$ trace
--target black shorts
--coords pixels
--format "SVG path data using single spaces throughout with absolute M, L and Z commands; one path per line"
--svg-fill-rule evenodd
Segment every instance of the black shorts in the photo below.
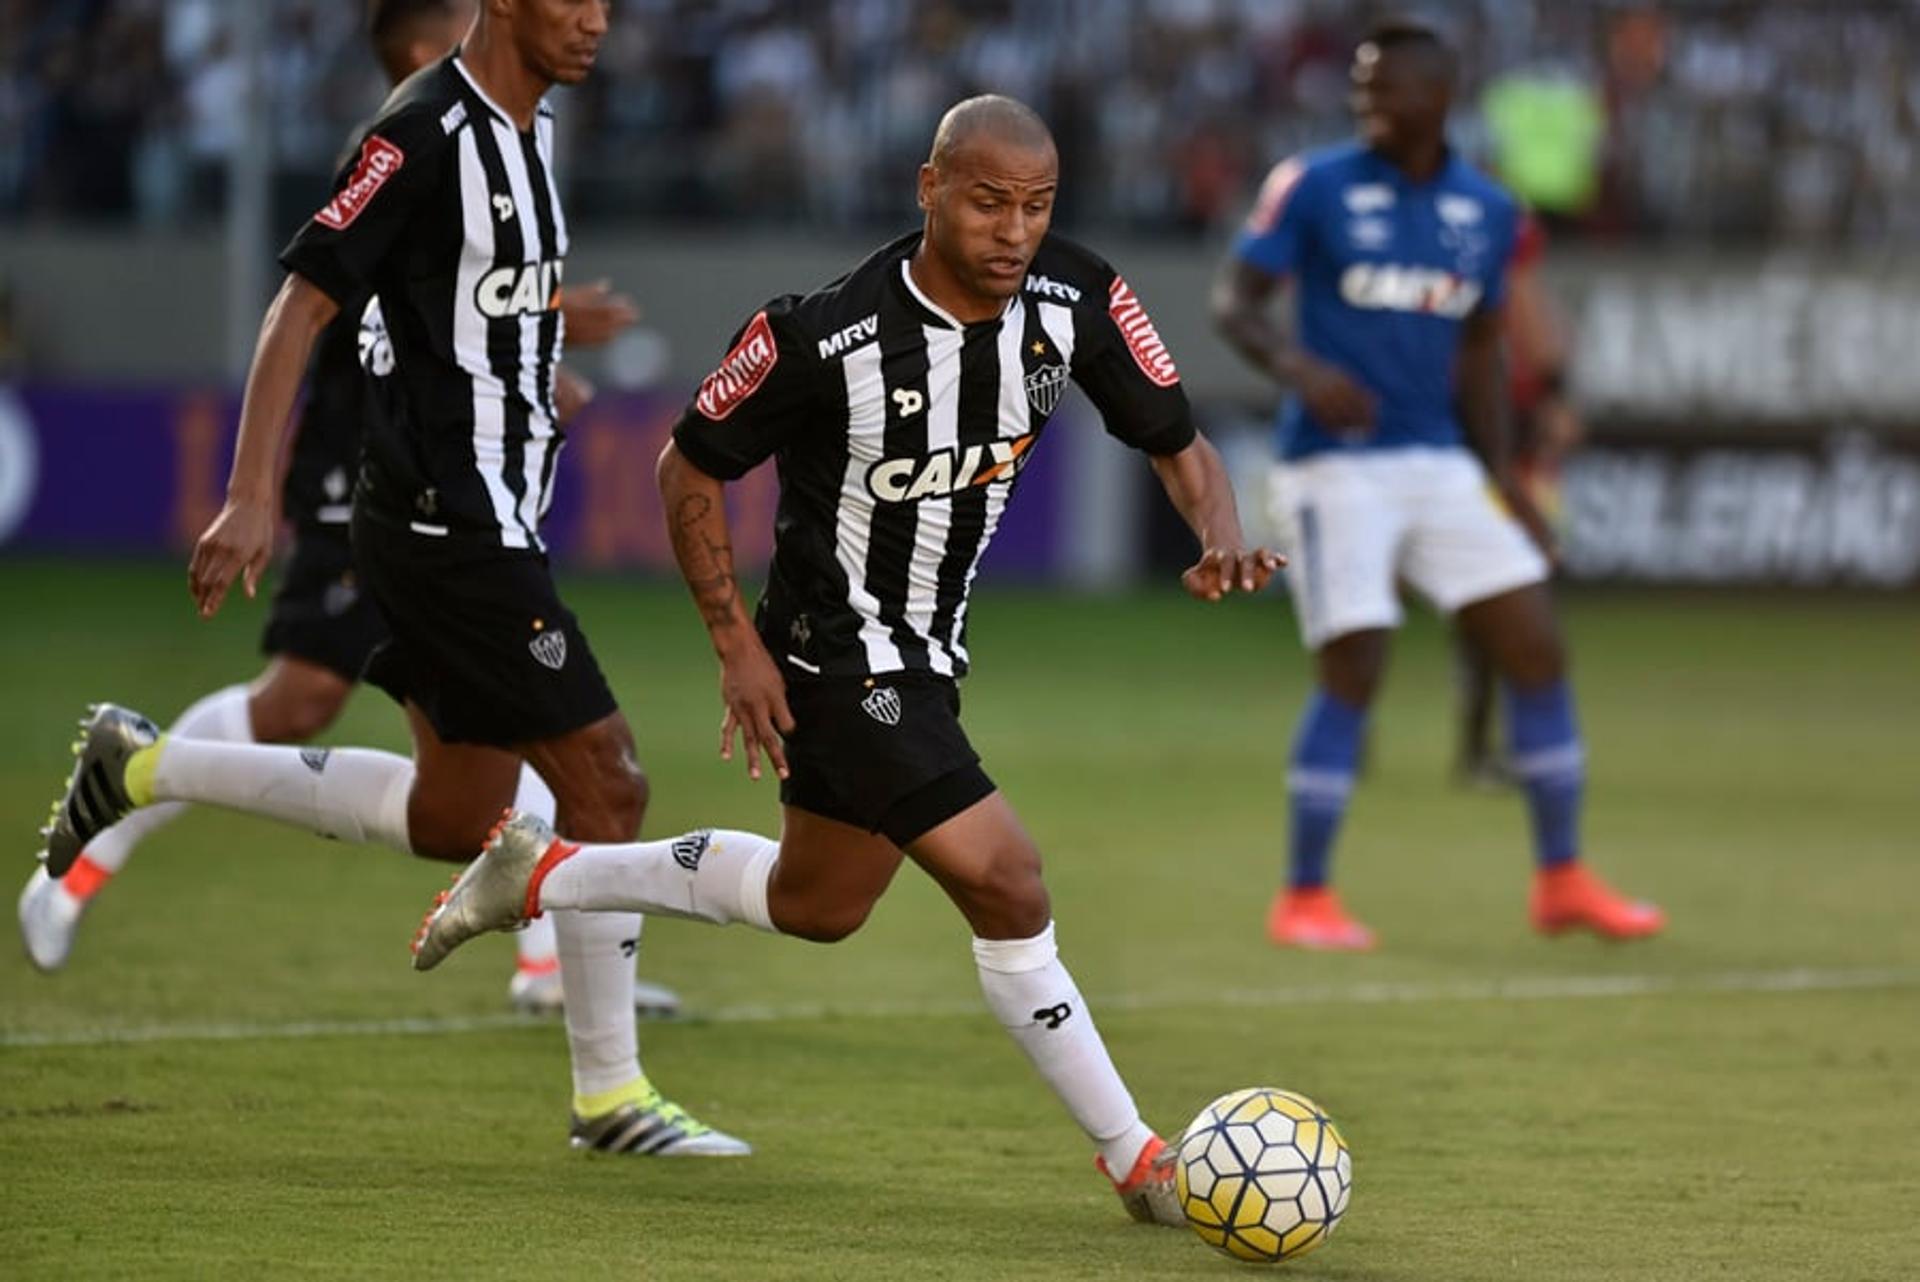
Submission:
M 954 681 L 937 675 L 901 672 L 866 678 L 807 677 L 788 671 L 787 700 L 797 726 L 784 742 L 790 777 L 781 786 L 781 802 L 882 835 L 901 848 L 995 791 L 959 722 L 960 697 Z
M 576 617 L 559 599 L 544 555 L 524 550 L 479 547 L 395 529 L 356 511 L 352 526 L 354 558 L 392 633 L 369 659 L 363 678 L 399 701 L 418 705 L 443 741 L 511 747 L 568 734 L 612 714 L 617 706 Z
M 280 576 L 261 641 L 262 653 L 271 656 L 286 655 L 316 664 L 356 683 L 371 653 L 388 635 L 383 617 L 355 571 L 346 527 L 299 527 Z

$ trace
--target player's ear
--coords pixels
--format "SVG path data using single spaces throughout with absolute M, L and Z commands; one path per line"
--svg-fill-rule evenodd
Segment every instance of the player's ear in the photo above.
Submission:
M 939 182 L 939 172 L 932 163 L 924 163 L 919 169 L 917 188 L 917 206 L 923 212 L 931 212 L 936 202 L 936 193 Z

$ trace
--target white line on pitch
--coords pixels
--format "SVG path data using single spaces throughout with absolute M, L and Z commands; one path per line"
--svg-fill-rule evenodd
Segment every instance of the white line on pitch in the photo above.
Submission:
M 1805 968 L 1687 975 L 1537 976 L 1438 982 L 1379 982 L 1264 989 L 1226 989 L 1204 994 L 1123 994 L 1103 996 L 1091 1003 L 1096 1010 L 1150 1011 L 1215 1007 L 1268 1008 L 1302 1005 L 1424 1004 L 1445 1002 L 1571 1000 L 1714 993 L 1808 993 L 1920 987 L 1920 967 L 1838 970 Z M 182 1041 L 245 1041 L 348 1037 L 440 1036 L 546 1026 L 550 1022 L 535 1015 L 492 1015 L 266 1023 L 190 1023 L 54 1032 L 0 1029 L 0 1048 L 17 1049 Z M 948 1002 L 739 1004 L 719 1007 L 687 1022 L 735 1023 L 840 1019 L 867 1020 L 969 1016 L 980 1013 L 978 1000 Z

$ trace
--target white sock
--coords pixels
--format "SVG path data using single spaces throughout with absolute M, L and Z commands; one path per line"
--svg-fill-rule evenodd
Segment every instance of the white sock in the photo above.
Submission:
M 233 685 L 202 697 L 183 711 L 170 727 L 170 732 L 188 738 L 245 744 L 253 742 L 249 705 L 250 693 L 245 685 Z M 143 807 L 94 837 L 83 853 L 87 859 L 107 873 L 120 871 L 141 841 L 182 813 L 184 805 L 173 803 Z
M 634 1009 L 634 969 L 644 918 L 633 912 L 584 913 L 556 909 L 533 919 L 516 937 L 520 965 L 557 960 L 564 997 L 564 1013 L 576 1101 L 628 1085 L 641 1077 Z M 523 766 L 512 808 L 553 822 L 556 811 L 555 797 L 532 766 Z
M 152 776 L 153 800 L 211 804 L 288 823 L 328 837 L 357 842 L 377 842 L 410 854 L 406 806 L 415 771 L 411 760 L 394 754 L 359 748 L 330 749 L 228 744 L 169 736 L 163 743 Z
M 637 913 L 558 911 L 552 913 L 565 1001 L 565 1019 L 576 1098 L 602 1094 L 641 1077 L 633 996 L 634 964 L 643 918 Z
M 541 886 L 541 907 L 593 911 L 639 911 L 700 920 L 715 924 L 744 923 L 769 932 L 776 931 L 767 907 L 767 885 L 779 853 L 778 843 L 755 833 L 713 828 L 661 841 L 587 845 L 554 867 Z
M 524 927 L 513 934 L 516 946 L 517 963 L 522 970 L 544 970 L 557 964 L 557 944 L 551 916 L 544 914 L 528 921 Z
M 518 960 L 522 968 L 533 967 L 543 969 L 548 965 L 557 964 L 557 944 L 552 918 L 543 915 L 533 919 L 522 929 L 514 933 Z M 552 824 L 556 813 L 556 802 L 549 788 L 532 767 L 523 763 L 515 797 L 512 804 L 515 810 L 533 814 Z
M 1075 984 L 1058 958 L 1052 922 L 1041 934 L 1028 940 L 973 940 L 972 946 L 986 1002 L 1085 1132 L 1095 1141 L 1113 1179 L 1125 1180 L 1151 1133 L 1115 1068 Z

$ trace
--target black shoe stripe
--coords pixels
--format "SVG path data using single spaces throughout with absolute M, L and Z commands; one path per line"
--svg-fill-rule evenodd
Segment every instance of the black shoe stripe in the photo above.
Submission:
M 78 796 L 86 808 L 76 817 L 84 821 L 75 823 L 76 833 L 83 842 L 91 840 L 100 830 L 109 824 L 115 811 L 102 769 L 96 762 L 86 773 L 81 781 Z

